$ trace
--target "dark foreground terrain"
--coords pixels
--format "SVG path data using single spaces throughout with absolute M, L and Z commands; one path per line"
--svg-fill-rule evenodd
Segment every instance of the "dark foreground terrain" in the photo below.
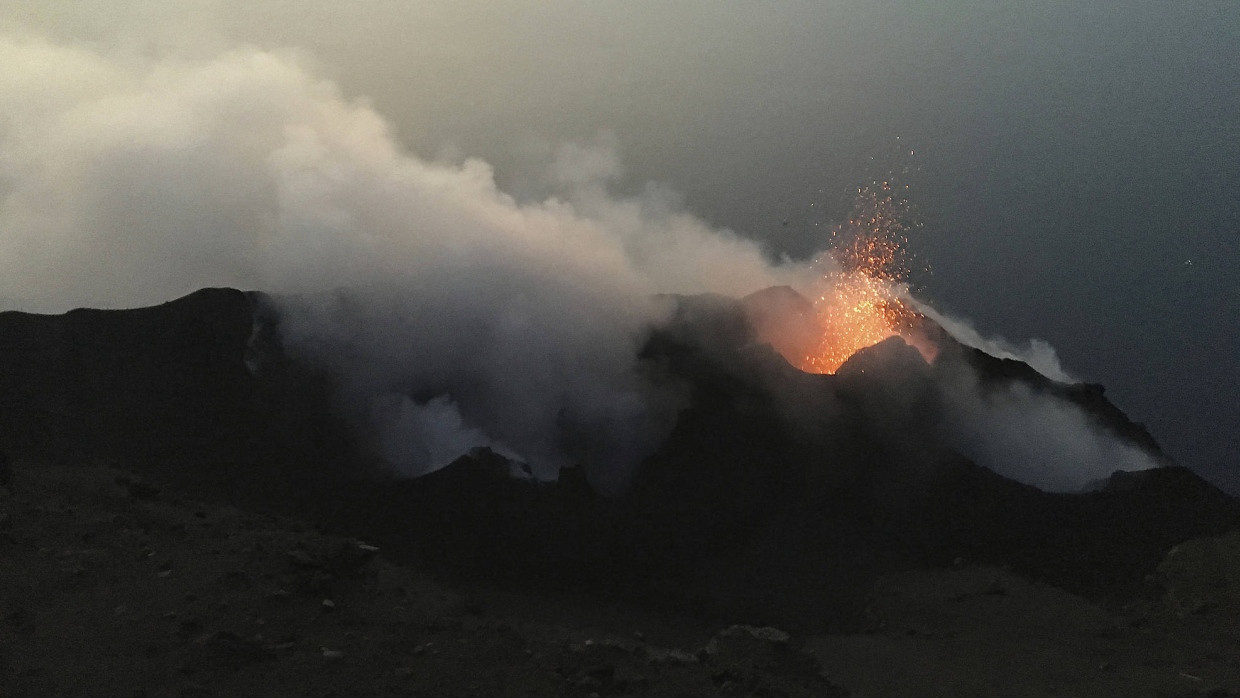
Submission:
M 0 517 L 4 564 L 0 571 L 0 683 L 4 695 L 195 696 L 275 695 L 584 696 L 592 694 L 705 695 L 717 692 L 815 696 L 844 695 L 827 681 L 815 660 L 784 634 L 736 628 L 711 637 L 712 627 L 591 604 L 441 584 L 417 569 L 392 564 L 374 547 L 354 539 L 323 534 L 298 521 L 209 506 L 98 465 L 17 462 Z
M 6 696 L 382 696 L 680 696 L 725 695 L 789 696 L 1228 696 L 1240 690 L 1240 613 L 1217 605 L 1223 577 L 1207 577 L 1222 559 L 1240 560 L 1240 539 L 1214 541 L 1217 548 L 1166 572 L 1186 599 L 1163 598 L 1110 609 L 1002 569 L 965 563 L 948 569 L 911 571 L 881 577 L 864 609 L 869 627 L 853 632 L 787 635 L 770 629 L 730 628 L 728 623 L 591 596 L 506 591 L 496 586 L 447 580 L 410 564 L 399 565 L 357 539 L 325 534 L 298 520 L 206 504 L 176 491 L 160 490 L 133 475 L 98 463 L 16 462 L 0 506 L 0 694 Z
M 933 428 L 944 384 L 965 369 L 998 387 L 1016 383 L 1078 403 L 1103 428 L 1161 458 L 1152 437 L 1110 404 L 1099 386 L 1052 384 L 1022 365 L 948 343 L 932 365 L 897 339 L 863 351 L 833 377 L 802 374 L 752 338 L 744 305 L 720 297 L 680 299 L 676 317 L 652 334 L 643 353 L 651 371 L 683 386 L 690 399 L 662 448 L 646 460 L 623 497 L 595 494 L 588 473 L 567 470 L 556 484 L 507 478 L 510 463 L 483 450 L 416 481 L 386 477 L 333 408 L 331 378 L 283 353 L 277 318 L 261 295 L 211 289 L 162 306 L 128 311 L 74 311 L 59 317 L 0 312 L 0 447 L 11 459 L 0 497 L 0 695 L 906 695 L 1227 696 L 1240 689 L 1240 505 L 1186 470 L 1173 466 L 1116 475 L 1086 494 L 1049 494 L 995 475 L 951 451 Z

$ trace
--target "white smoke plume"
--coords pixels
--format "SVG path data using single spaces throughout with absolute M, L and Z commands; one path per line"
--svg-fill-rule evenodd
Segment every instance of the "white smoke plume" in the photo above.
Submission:
M 655 294 L 714 292 L 738 297 L 775 284 L 805 289 L 813 283 L 808 265 L 770 262 L 757 244 L 684 213 L 675 195 L 655 185 L 634 197 L 616 196 L 608 185 L 623 173 L 609 143 L 559 145 L 544 179 L 557 196 L 521 202 L 497 188 L 490 165 L 478 160 L 438 161 L 415 156 L 396 143 L 384 119 L 364 102 L 347 100 L 294 54 L 240 48 L 200 61 L 121 56 L 29 38 L 0 38 L 0 308 L 58 312 L 75 306 L 117 307 L 159 303 L 205 286 L 228 285 L 284 294 L 283 326 L 288 346 L 341 375 L 345 402 L 392 466 L 408 476 L 427 472 L 482 444 L 529 463 L 537 477 L 550 478 L 563 466 L 589 463 L 591 479 L 603 490 L 620 490 L 632 465 L 657 445 L 680 404 L 675 390 L 650 382 L 635 358 L 649 325 L 665 312 Z M 1025 395 L 989 395 L 962 389 L 957 418 L 961 446 L 986 466 L 1033 484 L 1067 488 L 1138 460 L 1116 445 L 1100 440 L 1075 407 L 1044 403 Z M 935 314 L 935 318 L 962 341 L 1001 356 L 1021 357 L 1050 378 L 1068 380 L 1049 346 L 1031 344 L 1032 354 L 984 339 L 965 325 Z
M 1106 479 L 1117 470 L 1136 471 L 1160 466 L 1157 458 L 1143 448 L 1112 433 L 1077 404 L 1057 394 L 1034 389 L 1020 381 L 988 383 L 963 364 L 941 379 L 943 403 L 942 426 L 946 441 L 975 462 L 1009 478 L 1053 492 L 1078 492 Z M 999 337 L 986 337 L 968 321 L 948 315 L 912 298 L 917 309 L 963 345 L 979 349 L 995 358 L 1020 360 L 1045 377 L 1065 385 L 1078 382 L 1062 367 L 1055 349 L 1046 341 L 1034 338 L 1018 343 Z
M 962 344 L 979 349 L 997 358 L 1018 360 L 1022 361 L 1044 376 L 1058 382 L 1069 383 L 1077 382 L 1063 368 L 1054 347 L 1044 340 L 1036 338 L 1030 338 L 1021 346 L 1001 337 L 985 337 L 969 321 L 947 315 L 926 304 L 914 301 L 918 311 L 937 323 Z
M 649 323 L 662 313 L 656 293 L 715 292 L 738 296 L 774 284 L 803 285 L 805 266 L 769 264 L 758 244 L 703 224 L 654 187 L 635 199 L 612 196 L 606 184 L 620 172 L 616 154 L 598 146 L 563 146 L 549 174 L 563 195 L 523 204 L 497 189 L 490 166 L 476 159 L 457 164 L 421 159 L 398 146 L 382 118 L 364 103 L 344 100 L 335 84 L 316 78 L 296 56 L 245 48 L 199 62 L 119 57 L 32 39 L 3 39 L 0 53 L 0 303 L 29 310 L 55 311 L 74 306 L 129 306 L 161 302 L 207 285 L 230 285 L 313 299 L 283 307 L 285 339 L 294 349 L 333 367 L 343 378 L 352 412 L 378 426 L 377 444 L 399 470 L 413 475 L 442 465 L 449 451 L 474 445 L 494 445 L 527 459 L 541 478 L 575 462 L 593 462 L 592 478 L 603 489 L 619 487 L 627 468 L 653 447 L 669 425 L 676 396 L 655 388 L 641 375 L 635 357 Z
M 998 473 L 1048 491 L 1075 492 L 1093 485 L 1119 470 L 1136 471 L 1160 466 L 1158 460 L 1146 450 L 1107 431 L 1078 405 L 1054 394 L 1032 390 L 1026 384 L 1011 382 L 1000 387 L 986 386 L 971 372 L 961 372 L 946 382 L 944 424 L 948 441 L 968 457 Z M 1044 340 L 1033 338 L 1021 345 L 999 337 L 985 337 L 969 322 L 943 313 L 915 300 L 918 310 L 945 329 L 960 343 L 983 351 L 997 358 L 1020 360 L 1047 378 L 1064 384 L 1077 382 L 1062 366 L 1054 348 Z
M 975 462 L 1009 478 L 1053 492 L 1078 492 L 1104 480 L 1117 471 L 1135 471 L 1158 467 L 1158 461 L 1146 450 L 1107 431 L 1079 406 L 1061 397 L 1037 391 L 1018 381 L 997 386 L 983 386 L 972 373 L 962 372 L 945 383 L 944 436 L 952 446 Z

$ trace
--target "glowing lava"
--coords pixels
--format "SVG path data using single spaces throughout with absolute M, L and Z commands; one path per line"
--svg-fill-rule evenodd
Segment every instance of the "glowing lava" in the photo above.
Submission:
M 792 361 L 803 371 L 815 373 L 833 373 L 858 350 L 875 344 L 898 333 L 897 329 L 900 316 L 908 312 L 903 304 L 893 295 L 891 285 L 886 281 L 858 272 L 828 275 L 824 280 L 827 289 L 813 301 L 820 332 L 818 341 L 800 361 Z
M 819 262 L 826 269 L 815 289 L 813 304 L 817 325 L 813 341 L 798 354 L 784 356 L 801 370 L 814 373 L 833 373 L 855 352 L 909 329 L 920 315 L 904 300 L 909 269 L 905 248 L 906 204 L 895 196 L 889 183 L 859 189 L 853 214 L 849 220 L 832 230 L 832 248 Z

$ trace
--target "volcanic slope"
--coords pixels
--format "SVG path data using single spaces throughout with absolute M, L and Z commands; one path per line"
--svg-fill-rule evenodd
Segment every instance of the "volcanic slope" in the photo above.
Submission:
M 977 597 L 1012 595 L 1012 603 L 1039 603 L 1023 591 L 1047 584 L 1116 609 L 1158 600 L 1159 565 L 1172 547 L 1191 538 L 1223 534 L 1240 524 L 1238 504 L 1182 467 L 1117 474 L 1089 493 L 1053 495 L 999 476 L 962 458 L 937 435 L 934 418 L 944 377 L 967 368 L 992 383 L 1019 381 L 1031 390 L 1053 392 L 1084 407 L 1102 427 L 1157 456 L 1154 440 L 1107 401 L 1099 387 L 1054 384 L 1021 364 L 947 342 L 931 364 L 897 338 L 860 352 L 834 375 L 803 374 L 755 338 L 744 302 L 715 296 L 677 298 L 672 320 L 652 332 L 641 356 L 654 377 L 680 385 L 690 398 L 666 442 L 641 465 L 624 497 L 601 498 L 576 469 L 564 471 L 558 484 L 508 478 L 509 463 L 496 454 L 479 450 L 428 476 L 405 481 L 387 476 L 333 409 L 333 376 L 298 361 L 279 346 L 278 320 L 264 295 L 211 288 L 160 306 L 126 311 L 78 310 L 59 316 L 0 313 L 0 447 L 24 468 L 132 472 L 158 487 L 189 488 L 207 502 L 282 515 L 378 544 L 390 560 L 436 570 L 444 584 L 556 595 L 688 617 L 705 626 L 746 623 L 847 639 L 909 622 L 921 597 L 934 610 L 944 589 L 990 574 Z M 861 652 L 857 645 L 827 643 L 836 652 Z M 895 639 L 882 650 L 901 653 Z

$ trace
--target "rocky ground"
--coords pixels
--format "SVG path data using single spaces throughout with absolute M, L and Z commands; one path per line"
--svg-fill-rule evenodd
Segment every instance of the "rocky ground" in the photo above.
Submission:
M 881 579 L 866 610 L 870 628 L 849 634 L 791 637 L 777 629 L 740 626 L 636 609 L 604 599 L 505 591 L 460 579 L 444 580 L 409 564 L 398 565 L 364 542 L 317 530 L 303 522 L 196 501 L 190 494 L 159 488 L 107 464 L 16 460 L 0 501 L 0 696 L 230 696 L 263 695 L 322 696 L 424 695 L 429 696 L 755 695 L 760 696 L 1225 696 L 1240 690 L 1240 632 L 1226 599 L 1227 569 L 1208 579 L 1195 571 L 1230 559 L 1217 543 L 1182 545 L 1164 567 L 1164 597 L 1118 609 L 1102 608 L 1055 588 L 1028 582 L 1006 571 L 962 562 L 952 569 L 902 573 Z
M 417 570 L 388 563 L 380 551 L 363 542 L 316 531 L 299 522 L 202 504 L 179 493 L 166 492 L 108 466 L 18 462 L 0 505 L 0 696 L 205 696 L 280 695 L 301 696 L 424 695 L 428 696 L 753 695 L 844 696 L 823 674 L 816 660 L 780 630 L 734 627 L 715 634 L 705 626 L 576 602 L 476 589 L 462 582 L 450 588 Z
M 1024 365 L 948 343 L 932 366 L 899 340 L 863 350 L 833 377 L 802 374 L 749 336 L 743 308 L 722 297 L 680 298 L 677 317 L 648 340 L 644 360 L 693 396 L 662 446 L 642 463 L 624 497 L 599 496 L 581 467 L 565 469 L 555 484 L 511 479 L 511 463 L 491 452 L 471 452 L 443 469 L 415 480 L 392 479 L 336 411 L 332 377 L 285 354 L 262 295 L 214 288 L 153 308 L 43 316 L 0 312 L 0 449 L 14 460 L 0 466 L 0 696 L 469 695 L 652 696 L 1226 696 L 1240 693 L 1240 503 L 1178 466 L 1114 474 L 1086 493 L 1052 494 L 1000 477 L 949 449 L 932 426 L 952 371 L 973 371 L 997 387 L 1020 385 L 1083 409 L 1101 430 L 1158 456 L 1153 438 L 1106 399 L 1101 386 L 1054 384 Z

